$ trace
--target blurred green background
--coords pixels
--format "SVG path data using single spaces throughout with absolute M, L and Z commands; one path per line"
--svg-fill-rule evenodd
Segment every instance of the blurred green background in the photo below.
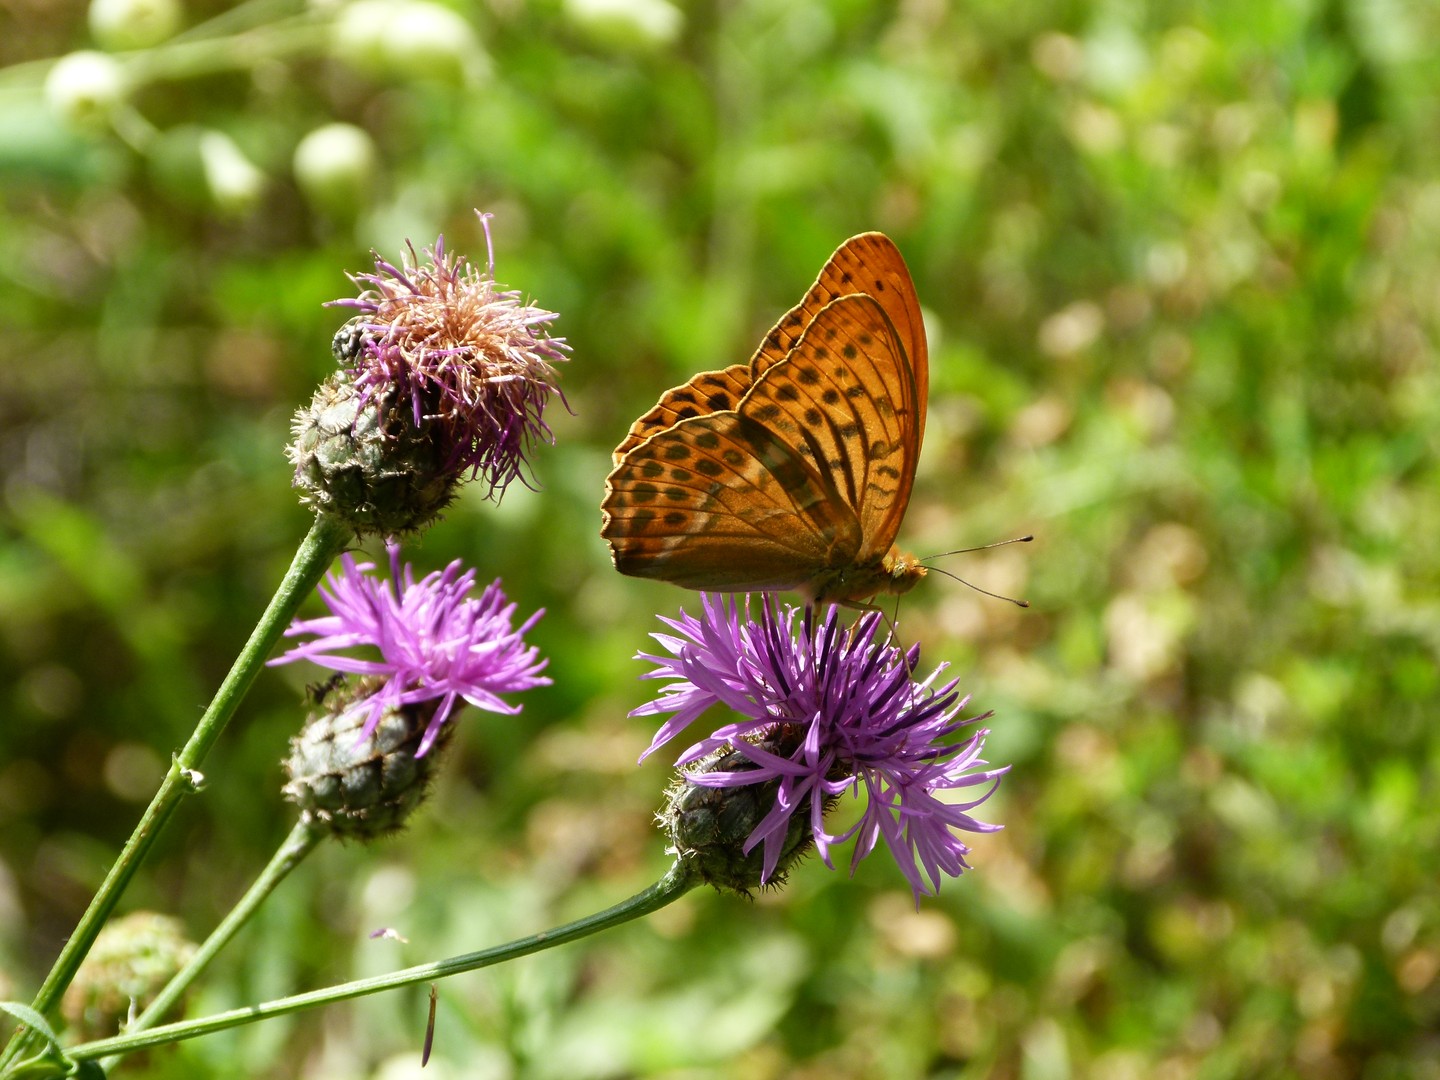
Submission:
M 930 324 L 930 430 L 901 543 L 922 555 L 1034 531 L 1036 544 L 946 560 L 946 569 L 1034 604 L 1025 613 L 937 576 L 901 604 L 902 635 L 955 666 L 979 708 L 994 708 L 989 758 L 1015 767 L 986 810 L 1006 830 L 975 841 L 974 870 L 915 911 L 900 872 L 877 856 L 850 878 L 812 860 L 754 905 L 706 892 L 592 942 L 442 983 L 432 1077 L 1440 1077 L 1440 738 L 1435 730 L 1440 633 L 1440 375 L 1435 364 L 1440 282 L 1440 7 L 1417 0 L 1226 0 L 1208 4 L 755 0 L 688 6 L 660 0 L 508 0 L 430 4 L 16 0 L 0 16 L 0 687 L 0 994 L 28 1000 L 241 643 L 307 527 L 282 454 L 290 415 L 327 371 L 345 273 L 437 237 L 484 265 L 474 207 L 495 211 L 496 277 L 559 313 L 575 355 L 562 374 L 573 415 L 550 411 L 557 443 L 534 454 L 535 492 L 513 487 L 499 507 L 469 495 L 407 553 L 423 572 L 463 556 L 531 611 L 556 685 L 527 695 L 517 719 L 469 712 L 434 799 L 401 838 L 317 852 L 221 960 L 190 1003 L 195 1015 L 484 946 L 601 908 L 645 886 L 668 864 L 650 820 L 668 775 L 663 760 L 633 766 L 652 728 L 625 715 L 648 694 L 633 655 L 691 593 L 616 576 L 596 531 L 609 450 L 663 388 L 745 357 L 845 236 L 880 228 L 905 252 Z M 279 765 L 308 673 L 284 667 L 263 676 L 121 907 L 172 911 L 203 938 L 290 827 Z M 426 1001 L 417 989 L 242 1029 L 127 1062 L 127 1076 L 417 1076 Z M 52 62 L 78 48 L 103 51 L 57 71 Z M 367 937 L 392 925 L 410 944 Z

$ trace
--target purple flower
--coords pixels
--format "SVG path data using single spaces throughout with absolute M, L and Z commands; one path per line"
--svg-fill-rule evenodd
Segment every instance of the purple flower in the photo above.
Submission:
M 730 787 L 779 781 L 773 807 L 745 840 L 744 852 L 764 843 L 763 882 L 775 871 L 793 814 L 806 812 L 815 844 L 828 866 L 831 846 L 856 837 L 851 869 L 883 839 L 917 896 L 938 891 L 942 873 L 957 876 L 967 868 L 968 847 L 955 830 L 984 833 L 1001 827 L 976 820 L 968 813 L 990 796 L 1009 767 L 987 769 L 981 756 L 986 729 L 972 731 L 964 741 L 950 742 L 950 737 L 992 714 L 956 719 L 969 700 L 958 695 L 956 679 L 934 689 L 945 663 L 922 681 L 911 678 L 919 658 L 918 644 L 907 653 L 875 636 L 882 616 L 871 611 L 846 630 L 832 606 L 819 625 L 807 607 L 798 637 L 794 633 L 797 610 L 765 598 L 758 621 L 750 617 L 748 597 L 744 605 L 705 594 L 703 618 L 661 619 L 676 632 L 653 634 L 670 656 L 640 654 L 658 666 L 645 677 L 669 680 L 656 699 L 633 711 L 632 716 L 670 714 L 641 759 L 684 731 L 712 705 L 723 705 L 740 716 L 684 750 L 676 765 L 687 765 L 728 744 L 754 766 L 738 771 L 685 772 L 685 778 L 697 786 Z M 857 796 L 863 786 L 868 801 L 860 821 L 837 836 L 825 831 L 823 804 L 848 791 Z M 789 727 L 794 737 L 769 743 L 796 749 L 786 757 L 756 745 L 761 738 Z M 947 792 L 984 786 L 978 797 L 956 802 L 945 798 Z
M 359 309 L 358 323 L 347 324 L 351 338 L 343 360 L 358 391 L 367 394 L 396 392 L 418 428 L 424 423 L 443 424 L 451 451 L 450 471 L 487 477 L 493 497 L 519 476 L 527 453 L 536 441 L 554 442 L 542 412 L 552 396 L 564 401 L 552 364 L 565 360 L 569 347 L 562 338 L 548 336 L 545 328 L 557 315 L 521 301 L 521 293 L 496 286 L 488 213 L 480 215 L 490 253 L 483 275 L 462 258 L 446 252 L 442 235 L 421 261 L 410 244 L 399 268 L 375 254 L 375 272 L 349 276 L 363 290 L 358 297 L 333 301 L 333 305 Z
M 511 628 L 516 605 L 507 602 L 498 580 L 486 587 L 478 599 L 469 597 L 476 577 L 472 569 L 461 574 L 459 560 L 415 582 L 410 564 L 399 568 L 399 544 L 388 544 L 391 567 L 390 578 L 367 575 L 374 563 L 357 564 L 349 553 L 342 557 L 343 573 L 327 575 L 328 586 L 318 590 L 331 612 L 330 616 L 292 622 L 285 636 L 316 635 L 272 661 L 273 665 L 305 659 L 340 672 L 386 677 L 380 690 L 359 705 L 370 712 L 361 737 L 369 737 L 385 709 L 439 699 L 440 704 L 427 727 L 416 756 L 426 754 L 459 698 L 483 710 L 513 715 L 522 711 L 497 695 L 550 684 L 552 680 L 539 674 L 546 665 L 535 647 L 524 644 L 523 636 L 544 613 L 539 610 L 516 629 Z M 367 645 L 379 649 L 380 660 L 359 659 L 339 651 Z

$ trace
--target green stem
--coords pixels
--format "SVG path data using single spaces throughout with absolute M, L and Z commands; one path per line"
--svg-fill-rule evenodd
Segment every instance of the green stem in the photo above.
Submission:
M 248 921 L 268 896 L 304 859 L 326 835 L 303 819 L 295 826 L 242 898 L 199 948 L 191 959 L 166 985 L 146 1009 L 125 1030 L 128 1035 L 151 1029 L 174 1005 L 219 952 Z M 108 1072 L 115 1062 L 107 1059 L 101 1066 Z
M 159 45 L 112 54 L 122 65 L 131 86 L 142 86 L 156 80 L 177 80 L 252 68 L 265 62 L 300 56 L 323 56 L 331 37 L 330 17 L 308 11 L 256 25 L 245 25 L 249 20 L 214 20 Z M 0 93 L 37 89 L 58 59 L 53 57 L 16 64 L 0 71 Z M 219 37 L 218 32 L 232 24 L 238 28 Z
M 237 70 L 248 70 L 263 62 L 301 55 L 322 55 L 328 39 L 329 28 L 311 15 L 306 14 L 227 37 L 173 42 L 129 55 L 125 58 L 127 74 L 141 85 L 158 80 L 178 80 Z
M 154 798 L 60 953 L 31 1005 L 41 1015 L 50 1015 L 130 881 L 180 800 L 204 783 L 198 768 L 251 686 L 294 613 L 353 534 L 353 530 L 332 518 L 317 517 L 272 599 L 187 743 L 172 759 L 171 766 Z M 33 1041 L 32 1034 L 20 1028 L 0 1056 L 0 1066 L 5 1065 Z
M 660 881 L 640 893 L 604 911 L 513 942 L 441 961 L 222 1013 L 200 1019 L 170 1024 L 137 1034 L 128 1034 L 78 1045 L 65 1051 L 70 1060 L 81 1061 L 117 1054 L 128 1053 L 322 1005 L 443 978 L 489 966 L 556 946 L 644 916 L 669 904 L 700 882 L 684 863 L 677 861 Z

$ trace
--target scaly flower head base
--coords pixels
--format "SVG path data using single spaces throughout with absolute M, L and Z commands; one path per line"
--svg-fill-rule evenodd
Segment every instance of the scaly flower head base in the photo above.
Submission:
M 749 603 L 703 595 L 703 616 L 661 620 L 675 632 L 654 634 L 668 655 L 640 655 L 658 666 L 646 677 L 669 680 L 656 699 L 631 713 L 638 716 L 669 714 L 645 755 L 676 737 L 713 705 L 722 705 L 739 715 L 684 751 L 676 763 L 683 768 L 705 760 L 705 768 L 685 771 L 687 782 L 716 789 L 776 782 L 773 806 L 748 834 L 743 849 L 764 848 L 760 881 L 770 880 L 794 845 L 787 837 L 796 814 L 807 815 L 811 838 L 828 866 L 831 846 L 855 838 L 851 870 L 883 840 L 918 897 L 939 890 L 942 875 L 957 876 L 968 868 L 968 849 L 955 832 L 987 833 L 998 828 L 969 814 L 989 797 L 1008 768 L 987 768 L 981 755 L 987 730 L 976 730 L 957 743 L 952 737 L 991 715 L 959 719 L 969 699 L 960 697 L 956 680 L 934 687 L 946 664 L 919 682 L 912 677 L 919 659 L 918 645 L 905 652 L 876 638 L 880 613 L 868 612 L 852 628 L 844 629 L 833 606 L 819 622 L 809 607 L 796 634 L 797 609 L 764 598 L 759 620 L 750 617 Z M 825 830 L 824 814 L 835 798 L 863 790 L 868 798 L 859 822 L 837 836 Z M 952 802 L 952 792 L 984 788 L 976 797 Z M 716 751 L 745 766 L 717 768 Z
M 776 888 L 784 884 L 790 867 L 816 847 L 807 816 L 791 815 L 777 856 L 773 840 L 764 850 L 746 843 L 775 805 L 780 781 L 773 778 L 764 782 L 722 787 L 702 783 L 700 778 L 712 774 L 732 774 L 755 769 L 743 751 L 725 746 L 678 770 L 657 820 L 670 841 L 668 852 L 687 862 L 700 878 L 718 889 L 749 897 L 757 886 Z M 771 753 L 788 756 L 800 736 L 799 725 L 778 725 L 762 738 L 745 740 Z M 823 805 L 828 812 L 838 800 L 837 796 L 824 796 Z M 767 873 L 766 857 L 775 859 Z
M 451 452 L 436 429 L 412 427 L 408 413 L 396 405 L 396 394 L 380 397 L 357 389 L 348 371 L 333 372 L 316 391 L 309 406 L 296 412 L 288 455 L 295 467 L 294 486 L 301 491 L 301 501 L 316 513 L 341 519 L 360 536 L 394 536 L 415 532 L 427 526 L 456 497 L 459 479 L 444 467 Z
M 357 703 L 369 700 L 385 680 L 378 676 L 336 677 L 310 691 L 315 706 L 302 730 L 293 740 L 284 766 L 289 778 L 282 793 L 300 809 L 302 819 L 318 830 L 342 839 L 370 840 L 399 830 L 425 799 L 454 726 L 444 725 L 423 757 L 418 752 L 439 703 L 434 699 L 399 709 L 385 709 L 373 724 L 366 708 L 354 708 Z M 369 736 L 362 734 L 368 725 L 373 729 Z

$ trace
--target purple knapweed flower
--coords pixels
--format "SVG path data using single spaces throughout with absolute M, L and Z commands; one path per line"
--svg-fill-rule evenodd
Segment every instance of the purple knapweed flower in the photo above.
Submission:
M 539 674 L 548 663 L 522 637 L 544 613 L 542 608 L 517 628 L 511 627 L 516 605 L 508 602 L 497 579 L 476 598 L 470 597 L 476 571 L 461 572 L 458 560 L 416 582 L 410 565 L 399 567 L 399 544 L 389 544 L 391 577 L 370 576 L 374 563 L 357 563 L 349 553 L 342 557 L 342 573 L 327 575 L 328 586 L 317 589 L 332 613 L 323 617 L 292 622 L 285 636 L 316 635 L 272 661 L 271 665 L 306 660 L 339 672 L 384 677 L 383 687 L 356 707 L 370 710 L 362 737 L 370 736 L 385 709 L 439 699 L 440 703 L 427 727 L 416 756 L 426 754 L 459 698 L 483 710 L 512 715 L 522 711 L 497 695 L 549 685 L 552 680 Z M 366 646 L 379 649 L 380 660 L 361 659 L 341 651 Z
M 332 301 L 332 305 L 357 309 L 361 314 L 347 326 L 353 343 L 342 360 L 359 393 L 385 396 L 394 393 L 411 414 L 415 427 L 435 422 L 445 426 L 451 471 L 486 477 L 492 497 L 519 476 L 528 452 L 536 441 L 554 441 L 542 411 L 553 396 L 564 402 L 553 364 L 565 360 L 569 347 L 563 338 L 549 336 L 545 327 L 557 314 L 521 301 L 521 293 L 500 288 L 496 283 L 488 214 L 479 214 L 489 249 L 485 273 L 445 250 L 443 236 L 420 258 L 410 244 L 398 267 L 375 254 L 375 272 L 349 275 L 363 291 L 358 297 Z
M 957 679 L 933 688 L 946 663 L 922 681 L 911 677 L 919 658 L 918 644 L 906 652 L 876 637 L 881 613 L 866 612 L 851 629 L 843 627 L 833 606 L 819 623 L 807 607 L 798 636 L 794 633 L 797 610 L 766 597 L 758 620 L 751 617 L 748 604 L 704 594 L 702 617 L 661 618 L 675 633 L 653 634 L 669 655 L 639 654 L 658 666 L 644 677 L 670 680 L 655 699 L 632 712 L 632 717 L 670 714 L 641 759 L 678 735 L 713 705 L 722 705 L 740 715 L 684 751 L 676 765 L 684 767 L 727 745 L 753 765 L 752 769 L 682 773 L 690 783 L 718 788 L 778 781 L 774 805 L 744 841 L 745 853 L 763 843 L 762 883 L 774 873 L 794 814 L 806 812 L 815 845 L 829 867 L 831 845 L 857 838 L 850 870 L 883 839 L 916 894 L 938 892 L 942 874 L 961 875 L 969 849 L 955 831 L 986 833 L 1001 827 L 976 820 L 969 812 L 990 797 L 1008 767 L 986 769 L 981 755 L 987 730 L 976 730 L 961 742 L 950 737 L 992 714 L 956 719 L 969 701 L 956 691 Z M 863 787 L 869 800 L 858 823 L 838 835 L 828 833 L 822 820 L 826 803 L 847 791 L 857 795 Z M 984 786 L 978 797 L 951 802 L 946 793 Z M 795 747 L 786 757 L 757 745 L 762 740 L 772 747 Z

